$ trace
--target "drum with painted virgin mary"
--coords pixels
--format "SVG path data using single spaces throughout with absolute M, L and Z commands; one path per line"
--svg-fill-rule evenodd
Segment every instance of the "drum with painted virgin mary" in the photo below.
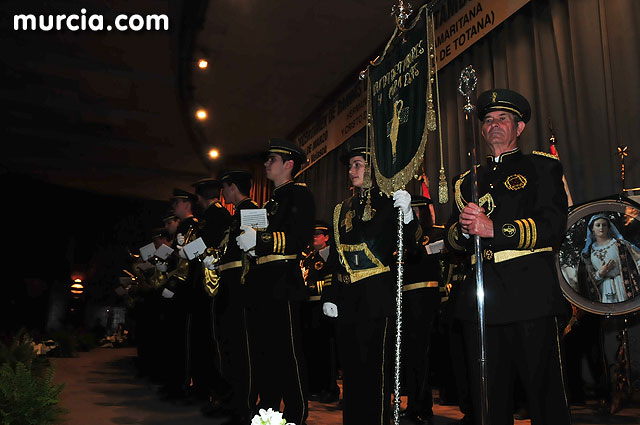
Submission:
M 611 315 L 627 314 L 640 309 L 640 205 L 626 198 L 618 197 L 586 203 L 575 208 L 569 214 L 565 239 L 559 250 L 557 258 L 557 267 L 562 289 L 566 297 L 576 306 L 596 314 Z

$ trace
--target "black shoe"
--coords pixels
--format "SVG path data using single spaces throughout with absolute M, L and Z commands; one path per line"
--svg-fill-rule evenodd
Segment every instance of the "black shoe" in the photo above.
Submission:
M 514 414 L 514 419 L 519 420 L 525 420 L 530 419 L 530 416 L 527 409 L 525 408 L 518 408 Z
M 450 425 L 473 425 L 473 420 L 471 416 L 472 415 L 466 414 L 460 420 L 453 422 L 450 423 Z
M 322 403 L 334 403 L 338 401 L 339 399 L 339 393 L 334 393 L 324 390 L 320 393 L 319 401 Z
M 200 409 L 203 416 L 208 417 L 214 417 L 212 418 L 228 416 L 231 414 L 231 410 L 222 402 L 218 400 L 213 400 L 205 405 Z
M 320 401 L 321 397 L 321 393 L 313 393 L 308 395 L 308 400 L 311 401 Z
M 221 423 L 220 425 L 249 425 L 250 421 L 248 417 L 241 417 L 236 415 L 232 415 L 229 419 Z
M 406 419 L 416 424 L 421 425 L 433 425 L 433 415 L 422 415 L 412 412 L 405 412 L 404 417 Z

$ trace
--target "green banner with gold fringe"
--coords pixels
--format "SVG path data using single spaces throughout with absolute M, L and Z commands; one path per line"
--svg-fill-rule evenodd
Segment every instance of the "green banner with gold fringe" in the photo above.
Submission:
M 395 191 L 403 188 L 413 178 L 422 162 L 427 140 L 427 92 L 429 80 L 426 8 L 422 7 L 411 25 L 404 32 L 396 28 L 382 55 L 370 64 L 368 71 L 368 107 L 372 121 L 369 134 L 373 166 L 377 183 L 383 193 L 390 195 Z

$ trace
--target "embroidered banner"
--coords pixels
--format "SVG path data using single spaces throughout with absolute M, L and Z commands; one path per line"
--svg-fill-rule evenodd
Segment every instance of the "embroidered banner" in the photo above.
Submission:
M 426 145 L 427 135 L 426 116 L 428 73 L 428 50 L 425 7 L 424 6 L 406 32 L 395 30 L 382 55 L 368 67 L 368 106 L 372 116 L 372 124 L 369 134 L 373 165 L 377 183 L 381 191 L 388 195 L 397 190 L 403 188 L 413 177 L 422 160 Z

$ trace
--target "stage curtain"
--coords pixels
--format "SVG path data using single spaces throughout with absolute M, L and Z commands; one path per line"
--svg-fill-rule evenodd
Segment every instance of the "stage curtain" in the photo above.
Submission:
M 470 63 L 474 66 L 479 79 L 476 94 L 494 87 L 515 89 L 527 97 L 532 107 L 532 117 L 521 137 L 520 145 L 525 152 L 536 150 L 549 152 L 549 118 L 551 118 L 559 152 L 574 202 L 581 203 L 621 192 L 620 167 L 617 145 L 629 146 L 630 155 L 626 160 L 626 188 L 640 186 L 640 143 L 637 138 L 640 131 L 640 79 L 640 2 L 633 0 L 533 0 L 514 15 L 444 68 L 439 74 L 445 161 L 449 183 L 458 174 L 469 168 L 468 148 L 460 138 L 464 134 L 463 99 L 457 92 L 459 72 Z M 439 146 L 434 137 L 427 147 L 427 170 L 432 182 L 436 182 L 439 168 Z M 480 157 L 483 161 L 487 151 L 483 142 L 479 139 Z M 443 211 L 452 208 L 451 200 L 448 205 L 437 207 Z M 450 183 L 448 197 L 452 199 L 453 189 Z

